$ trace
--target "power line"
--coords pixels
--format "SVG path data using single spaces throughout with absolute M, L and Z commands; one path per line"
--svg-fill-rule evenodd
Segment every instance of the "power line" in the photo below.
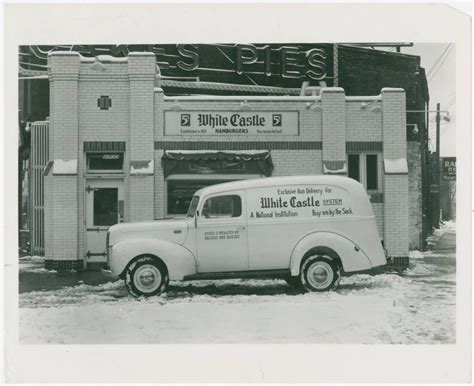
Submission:
M 451 43 L 449 43 L 446 47 L 445 49 L 440 55 L 427 72 L 426 74 L 427 76 L 430 75 L 430 74 L 440 61 L 444 55 L 451 45 Z
M 449 50 L 443 58 L 443 59 L 440 63 L 435 71 L 433 72 L 428 80 L 430 82 L 435 76 L 438 72 L 443 66 L 449 56 L 450 52 L 451 52 L 453 47 L 454 47 L 454 44 L 452 44 Z

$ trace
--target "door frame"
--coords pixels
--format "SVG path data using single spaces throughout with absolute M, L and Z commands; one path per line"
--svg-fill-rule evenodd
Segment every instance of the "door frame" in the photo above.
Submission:
M 110 175 L 106 176 L 92 175 L 87 175 L 84 179 L 84 191 L 83 189 L 84 205 L 83 209 L 84 217 L 83 226 L 84 242 L 83 240 L 84 250 L 83 257 L 85 263 L 96 263 L 95 259 L 90 259 L 87 255 L 89 251 L 88 244 L 88 203 L 87 189 L 91 184 L 93 182 L 99 182 L 104 181 L 110 182 L 111 180 L 117 182 L 118 194 L 120 198 L 120 188 L 122 191 L 122 195 L 124 203 L 123 206 L 124 206 L 123 210 L 125 211 L 125 179 L 123 175 Z M 123 214 L 121 222 L 124 222 L 124 214 Z

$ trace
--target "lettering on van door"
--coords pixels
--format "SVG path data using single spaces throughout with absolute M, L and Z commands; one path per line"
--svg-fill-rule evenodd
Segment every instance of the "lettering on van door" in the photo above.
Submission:
M 204 240 L 206 241 L 219 240 L 231 240 L 240 239 L 240 234 L 239 230 L 223 230 L 219 231 L 208 231 L 204 232 Z
M 348 216 L 355 214 L 352 208 L 348 193 L 342 188 L 331 186 L 292 186 L 287 188 L 275 187 L 261 188 L 255 189 L 249 200 L 249 219 L 290 218 L 334 218 Z

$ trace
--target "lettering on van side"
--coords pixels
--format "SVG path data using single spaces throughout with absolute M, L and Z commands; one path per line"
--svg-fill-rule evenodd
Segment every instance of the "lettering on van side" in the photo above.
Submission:
M 210 231 L 204 232 L 204 240 L 208 241 L 217 240 L 227 240 L 238 239 L 240 238 L 240 234 L 239 230 L 222 230 L 220 231 Z

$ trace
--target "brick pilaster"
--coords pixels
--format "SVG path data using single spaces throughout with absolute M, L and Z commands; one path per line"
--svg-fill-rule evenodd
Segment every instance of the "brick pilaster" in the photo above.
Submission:
M 343 89 L 338 87 L 323 88 L 321 93 L 322 113 L 322 143 L 323 169 L 324 173 L 333 174 L 347 174 L 346 157 L 346 108 L 345 93 Z
M 128 73 L 130 85 L 130 132 L 129 147 L 130 163 L 145 161 L 154 163 L 154 90 L 156 71 L 156 64 L 155 55 L 151 53 L 137 53 L 128 54 Z M 134 175 L 131 169 L 130 177 L 126 188 L 130 211 L 130 221 L 154 220 L 154 180 L 153 171 L 145 174 Z
M 409 214 L 408 191 L 408 170 L 403 168 L 397 168 L 391 170 L 386 166 L 390 163 L 398 162 L 403 164 L 402 159 L 406 164 L 407 154 L 406 131 L 406 115 L 405 92 L 403 89 L 396 89 L 386 88 L 382 90 L 382 117 L 384 172 L 384 239 L 386 247 L 390 256 L 408 256 L 409 238 Z
M 79 149 L 78 116 L 78 85 L 81 56 L 74 52 L 54 52 L 49 55 L 48 61 L 49 65 L 51 94 L 50 115 L 49 156 L 52 161 L 57 160 L 62 161 L 74 159 L 77 163 Z M 67 175 L 54 175 L 51 170 L 45 180 L 45 216 L 45 257 L 57 260 L 75 260 L 83 258 L 78 255 L 78 173 Z

